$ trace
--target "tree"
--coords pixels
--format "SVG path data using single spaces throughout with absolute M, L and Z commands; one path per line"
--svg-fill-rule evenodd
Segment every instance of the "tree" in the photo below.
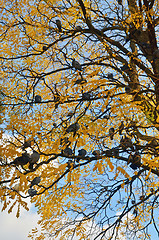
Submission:
M 1 76 L 3 88 L 3 98 L 2 105 L 6 111 L 3 115 L 4 133 L 8 135 L 8 139 L 3 138 L 1 145 L 2 156 L 1 163 L 0 195 L 3 206 L 2 210 L 8 209 L 10 213 L 17 203 L 17 218 L 20 213 L 20 206 L 28 210 L 25 199 L 31 196 L 31 201 L 35 204 L 41 217 L 40 223 L 43 228 L 42 234 L 35 231 L 29 236 L 33 239 L 45 239 L 46 234 L 54 239 L 109 239 L 121 239 L 121 235 L 127 239 L 143 239 L 150 238 L 148 230 L 152 225 L 159 235 L 157 210 L 159 206 L 159 108 L 159 49 L 157 45 L 159 19 L 158 14 L 158 2 L 153 0 L 130 0 L 126 2 L 92 1 L 85 0 L 59 1 L 54 0 L 32 1 L 7 1 L 1 1 L 0 7 L 1 15 L 1 33 L 0 38 L 2 47 L 0 55 L 1 65 Z

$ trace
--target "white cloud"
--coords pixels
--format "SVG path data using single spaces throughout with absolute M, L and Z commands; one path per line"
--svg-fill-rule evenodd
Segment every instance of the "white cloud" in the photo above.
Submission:
M 29 240 L 28 235 L 32 228 L 37 227 L 39 228 L 37 222 L 39 219 L 40 218 L 36 212 L 31 210 L 27 212 L 26 210 L 21 209 L 20 216 L 19 218 L 16 218 L 16 210 L 13 211 L 13 213 L 8 214 L 8 212 L 6 211 L 0 213 L 0 239 L 3 240 Z M 30 202 L 29 205 L 31 206 Z

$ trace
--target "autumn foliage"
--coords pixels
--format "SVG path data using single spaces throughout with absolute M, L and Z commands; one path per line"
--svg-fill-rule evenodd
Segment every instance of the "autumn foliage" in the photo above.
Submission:
M 0 167 L 0 196 L 2 204 L 2 210 L 7 210 L 9 214 L 13 208 L 17 209 L 16 217 L 19 217 L 21 208 L 28 210 L 26 199 L 30 198 L 35 205 L 41 217 L 39 223 L 41 227 L 41 233 L 34 228 L 30 234 L 31 239 L 47 239 L 48 235 L 52 239 L 116 239 L 145 239 L 149 237 L 149 227 L 153 227 L 159 235 L 159 220 L 158 216 L 159 200 L 159 61 L 158 35 L 159 23 L 158 11 L 159 7 L 157 0 L 100 1 L 90 0 L 41 0 L 37 1 L 29 0 L 14 1 L 0 0 L 0 36 L 1 46 L 0 51 L 1 109 L 1 139 L 0 146 L 1 150 Z

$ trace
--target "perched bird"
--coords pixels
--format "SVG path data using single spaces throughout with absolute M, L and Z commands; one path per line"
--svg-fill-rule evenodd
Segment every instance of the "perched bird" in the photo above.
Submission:
M 75 29 L 75 31 L 82 31 L 82 30 L 81 26 L 76 26 Z
M 100 150 L 95 150 L 91 153 L 95 156 L 99 156 L 100 154 Z
M 135 200 L 132 200 L 131 203 L 134 204 L 135 204 Z
M 30 188 L 32 188 L 32 186 L 37 185 L 41 182 L 41 177 L 35 177 L 31 182 Z
M 25 148 L 31 147 L 31 141 L 29 140 L 30 141 L 25 141 L 22 147 L 23 151 Z
M 66 147 L 63 151 L 63 155 L 64 154 L 67 156 L 71 156 L 73 153 L 72 149 L 67 147 L 67 149 Z
M 79 151 L 78 149 L 78 156 L 80 157 L 84 157 L 87 153 L 88 152 L 84 149 L 80 149 Z M 76 161 L 79 162 L 80 158 L 77 158 Z
M 109 115 L 103 115 L 103 119 L 107 119 L 108 120 L 109 119 Z
M 84 157 L 87 153 L 88 152 L 84 149 L 80 149 L 79 151 L 78 149 L 78 155 Z
M 139 167 L 137 165 L 132 163 L 130 166 L 133 170 L 135 170 Z
M 61 22 L 58 18 L 58 20 L 56 20 L 56 24 L 58 28 L 59 32 L 62 32 L 62 27 Z
M 114 134 L 115 131 L 113 127 L 112 126 L 109 130 L 109 135 L 111 140 L 113 140 Z
M 47 46 L 43 46 L 43 51 L 45 51 L 49 48 Z
M 33 152 L 30 156 L 30 163 L 35 163 L 40 159 L 40 155 L 37 151 L 33 150 Z
M 82 67 L 80 63 L 74 59 L 73 59 L 72 63 L 72 67 L 76 69 L 77 70 L 82 70 Z
M 37 195 L 37 190 L 36 190 L 32 188 L 31 187 L 28 191 L 29 196 L 34 197 L 32 196 Z
M 54 122 L 53 125 L 56 129 L 57 125 L 56 122 L 55 124 Z
M 104 153 L 106 157 L 112 157 L 112 151 L 111 150 L 107 150 L 102 152 Z
M 130 69 L 128 65 L 126 64 L 122 66 L 121 69 L 123 71 L 128 72 Z
M 76 122 L 77 123 L 72 124 L 66 129 L 66 133 L 74 132 L 74 133 L 80 129 L 80 125 Z
M 121 121 L 121 123 L 119 127 L 119 134 L 122 135 L 122 132 L 124 128 L 124 121 Z
M 22 156 L 15 158 L 15 160 L 9 164 L 13 164 L 17 166 L 20 165 L 22 166 L 28 164 L 26 163 L 30 162 L 30 155 L 27 153 L 22 153 Z
M 113 74 L 112 73 L 108 73 L 107 75 L 108 79 L 113 79 Z
M 35 103 L 40 103 L 42 99 L 40 95 L 36 95 L 35 98 Z
M 32 170 L 33 170 L 33 167 L 35 163 L 38 163 L 36 162 L 40 159 L 40 155 L 37 151 L 33 150 L 33 152 L 30 156 L 30 160 L 29 169 Z
M 85 100 L 90 100 L 91 96 L 90 93 L 83 93 L 82 95 L 82 99 Z

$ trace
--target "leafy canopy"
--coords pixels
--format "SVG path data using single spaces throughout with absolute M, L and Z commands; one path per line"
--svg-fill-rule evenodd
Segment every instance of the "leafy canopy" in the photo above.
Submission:
M 158 1 L 150 0 L 107 1 L 83 0 L 58 1 L 54 0 L 28 0 L 14 1 L 0 0 L 0 35 L 1 47 L 0 51 L 1 97 L 2 104 L 1 111 L 3 132 L 1 131 L 0 197 L 3 205 L 2 210 L 12 211 L 13 207 L 17 207 L 17 218 L 22 207 L 28 210 L 26 199 L 30 197 L 32 201 L 38 209 L 41 219 L 39 223 L 43 228 L 40 234 L 35 228 L 29 236 L 33 239 L 44 239 L 47 235 L 53 239 L 115 239 L 134 239 L 144 239 L 149 237 L 148 229 L 152 225 L 159 235 L 158 223 L 159 190 L 159 69 L 158 26 L 159 22 L 158 11 Z

